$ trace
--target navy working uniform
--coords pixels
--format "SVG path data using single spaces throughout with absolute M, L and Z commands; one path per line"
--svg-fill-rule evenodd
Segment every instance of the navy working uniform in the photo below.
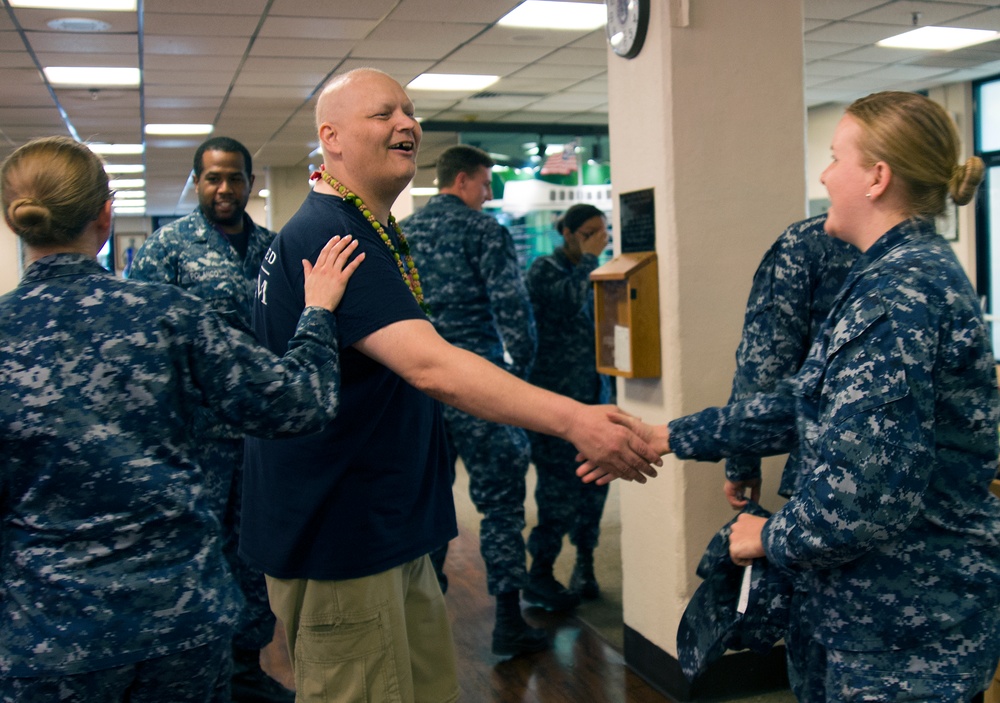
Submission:
M 576 266 L 559 247 L 552 255 L 536 258 L 528 272 L 526 281 L 538 329 L 538 355 L 529 379 L 532 383 L 587 404 L 607 404 L 611 398 L 611 381 L 608 376 L 597 373 L 594 328 L 593 289 L 588 275 L 598 266 L 598 257 L 584 253 Z M 534 562 L 553 564 L 561 549 L 564 535 L 569 533 L 571 541 L 581 553 L 592 553 L 598 542 L 601 518 L 609 487 L 582 483 L 575 474 L 577 450 L 572 444 L 552 436 L 530 433 L 532 459 L 538 475 L 535 497 L 538 508 L 538 524 L 529 535 L 528 548 Z
M 334 316 L 318 307 L 305 310 L 289 355 L 279 360 L 191 296 L 173 287 L 122 281 L 82 254 L 57 254 L 31 264 L 17 289 L 0 298 L 0 495 L 2 499 L 2 615 L 0 625 L 0 684 L 8 693 L 32 682 L 11 677 L 54 677 L 104 671 L 205 646 L 224 647 L 217 658 L 185 671 L 188 678 L 203 676 L 215 662 L 224 666 L 242 602 L 221 549 L 222 536 L 211 474 L 219 468 L 201 464 L 200 434 L 190 424 L 196 412 L 207 408 L 240 431 L 268 436 L 287 436 L 318 430 L 335 415 L 339 378 Z
M 225 234 L 206 219 L 199 209 L 159 229 L 146 241 L 133 262 L 129 279 L 165 283 L 176 286 L 202 299 L 233 326 L 249 332 L 252 303 L 261 262 L 275 234 L 257 225 L 245 213 L 243 232 L 238 235 Z M 197 416 L 197 428 L 203 438 L 201 463 L 212 466 L 225 483 L 224 504 L 225 553 L 246 601 L 246 605 L 234 638 L 234 646 L 244 650 L 259 650 L 270 642 L 274 632 L 274 616 L 270 609 L 263 575 L 238 556 L 238 543 L 242 489 L 243 436 L 239 428 L 228 424 L 209 411 Z
M 402 223 L 420 271 L 424 292 L 436 330 L 449 343 L 475 353 L 524 379 L 528 374 L 535 359 L 536 341 L 535 322 L 510 232 L 491 216 L 468 207 L 458 196 L 442 193 L 430 199 L 426 206 Z M 491 595 L 521 589 L 525 584 L 524 515 L 525 478 L 530 460 L 530 448 L 525 430 L 486 421 L 445 405 L 444 415 L 450 441 L 469 473 L 471 497 L 481 515 L 481 551 L 486 566 L 488 591 Z M 505 348 L 511 359 L 510 365 L 504 361 Z
M 1000 615 L 1000 503 L 987 491 L 997 463 L 998 394 L 990 342 L 975 293 L 950 248 L 929 223 L 910 219 L 891 229 L 858 258 L 800 372 L 771 392 L 670 422 L 670 446 L 679 457 L 713 461 L 731 455 L 783 453 L 798 439 L 802 461 L 794 497 L 763 526 L 762 538 L 768 562 L 791 572 L 798 585 L 788 642 L 793 688 L 801 701 L 851 700 L 852 692 L 871 690 L 880 673 L 872 665 L 899 672 L 893 691 L 880 692 L 888 701 L 905 689 L 952 700 L 984 688 L 996 664 Z M 922 681 L 921 672 L 937 677 Z
M 825 233 L 826 214 L 792 224 L 783 231 L 762 259 L 754 276 L 746 308 L 741 340 L 736 353 L 736 368 L 729 402 L 739 401 L 758 393 L 772 391 L 780 381 L 795 374 L 804 362 L 809 350 L 857 256 L 858 249 Z M 732 457 L 726 461 L 726 475 L 730 481 L 760 479 L 760 456 Z M 799 464 L 798 450 L 793 448 L 787 461 L 778 493 L 786 497 L 792 494 Z

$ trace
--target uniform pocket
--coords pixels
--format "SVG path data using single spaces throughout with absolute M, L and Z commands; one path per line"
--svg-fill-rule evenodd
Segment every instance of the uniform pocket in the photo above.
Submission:
M 311 618 L 309 623 L 301 622 L 295 644 L 296 686 L 305 700 L 331 702 L 348 700 L 369 703 L 394 703 L 401 702 L 385 614 L 376 609 L 334 614 L 326 618 Z

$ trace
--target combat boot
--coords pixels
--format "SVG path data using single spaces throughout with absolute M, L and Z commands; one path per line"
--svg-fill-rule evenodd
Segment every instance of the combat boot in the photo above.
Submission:
M 541 561 L 536 559 L 532 564 L 529 574 L 528 583 L 523 592 L 525 601 L 549 611 L 558 612 L 570 611 L 576 608 L 580 602 L 580 597 L 568 590 L 557 581 L 553 574 L 553 563 L 549 561 Z
M 594 600 L 600 597 L 600 590 L 594 573 L 593 558 L 593 553 L 589 551 L 579 550 L 570 582 L 570 591 L 577 594 L 584 600 Z
M 547 635 L 544 630 L 532 627 L 524 620 L 520 608 L 520 595 L 518 590 L 497 594 L 496 619 L 492 639 L 492 654 L 504 657 L 510 657 L 543 651 L 549 647 Z

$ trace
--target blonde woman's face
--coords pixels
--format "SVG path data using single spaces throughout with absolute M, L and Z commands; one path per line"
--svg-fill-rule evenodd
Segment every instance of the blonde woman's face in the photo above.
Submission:
M 831 147 L 832 162 L 823 172 L 820 180 L 827 189 L 831 203 L 825 228 L 828 233 L 849 242 L 866 231 L 866 219 L 871 212 L 870 199 L 866 196 L 873 181 L 871 168 L 865 165 L 859 145 L 862 129 L 860 123 L 850 115 L 844 115 L 836 128 Z

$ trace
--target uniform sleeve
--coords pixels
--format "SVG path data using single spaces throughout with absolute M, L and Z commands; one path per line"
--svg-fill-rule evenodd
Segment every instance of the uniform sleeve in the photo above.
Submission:
M 881 293 L 875 289 L 857 300 L 843 315 L 832 332 L 825 372 L 814 389 L 804 389 L 805 400 L 816 404 L 818 418 L 814 426 L 806 427 L 817 455 L 816 469 L 801 484 L 797 495 L 767 522 L 762 536 L 768 558 L 782 567 L 799 569 L 828 568 L 851 561 L 871 550 L 876 543 L 889 540 L 906 530 L 921 507 L 934 465 L 933 358 L 939 340 L 927 317 L 925 307 L 911 299 L 903 321 L 895 322 Z
M 247 434 L 265 438 L 292 437 L 316 432 L 335 417 L 340 383 L 340 369 L 334 315 L 323 308 L 309 307 L 303 310 L 296 330 L 283 357 L 279 357 L 260 345 L 249 335 L 232 328 L 216 313 L 200 314 L 188 359 L 195 383 L 202 391 L 204 402 L 222 418 Z
M 591 254 L 584 254 L 579 264 L 573 267 L 567 272 L 560 269 L 548 259 L 538 259 L 529 270 L 527 277 L 527 286 L 530 297 L 535 303 L 539 318 L 544 317 L 557 321 L 573 318 L 586 309 L 593 299 L 593 287 L 588 275 L 597 267 L 598 258 Z
M 757 393 L 771 392 L 781 380 L 791 376 L 798 370 L 807 355 L 810 344 L 810 305 L 812 286 L 807 252 L 789 247 L 790 240 L 783 234 L 765 255 L 755 273 L 747 304 L 741 339 L 736 354 L 736 369 L 733 381 L 730 402 L 746 399 Z M 730 480 L 746 480 L 760 477 L 760 458 L 756 456 L 742 456 L 728 459 L 725 473 Z
M 668 424 L 671 451 L 680 458 L 713 462 L 726 458 L 745 455 L 766 456 L 788 452 L 796 443 L 795 418 L 796 401 L 793 392 L 793 380 L 787 380 L 780 383 L 772 393 L 758 395 L 720 407 L 711 407 L 697 413 L 676 419 Z
M 179 285 L 179 277 L 177 259 L 173 252 L 173 248 L 166 243 L 164 237 L 156 234 L 146 240 L 135 256 L 129 275 L 130 280 L 161 283 Z
M 513 361 L 511 372 L 523 379 L 527 377 L 534 363 L 537 346 L 537 335 L 534 316 L 511 234 L 505 227 L 498 225 L 494 229 L 484 232 L 480 247 L 480 257 L 479 266 L 496 323 L 506 350 Z

